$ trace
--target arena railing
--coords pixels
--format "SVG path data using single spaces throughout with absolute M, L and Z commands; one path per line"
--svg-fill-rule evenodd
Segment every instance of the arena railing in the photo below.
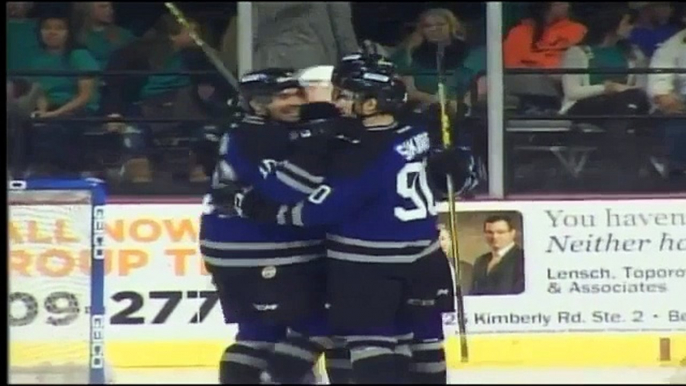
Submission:
M 559 124 L 566 122 L 574 127 L 581 122 L 593 125 L 598 122 L 597 129 L 603 130 L 603 122 L 609 119 L 641 122 L 644 127 L 642 134 L 652 136 L 654 142 L 660 142 L 660 126 L 668 120 L 683 120 L 686 124 L 686 114 L 663 114 L 657 111 L 643 114 L 606 114 L 586 115 L 549 113 L 521 114 L 504 109 L 503 114 L 502 131 L 504 138 L 501 158 L 504 172 L 502 176 L 505 194 L 509 197 L 520 196 L 527 188 L 513 189 L 516 164 L 514 158 L 515 146 L 513 146 L 515 136 L 521 134 L 544 135 L 553 133 Z M 503 83 L 506 77 L 529 75 L 599 74 L 616 75 L 634 74 L 639 75 L 662 74 L 685 74 L 686 68 L 636 68 L 628 69 L 606 68 L 575 68 L 541 69 L 506 68 L 503 72 Z M 568 146 L 551 143 L 547 150 L 555 155 L 568 173 L 570 181 L 578 178 L 595 146 L 575 146 L 570 142 Z M 648 182 L 648 186 L 655 185 L 671 194 L 680 189 L 679 182 L 672 182 L 663 178 L 664 182 Z M 610 188 L 598 179 L 595 186 L 589 187 L 585 193 L 607 193 Z M 588 133 L 581 130 L 569 130 L 567 138 L 571 138 L 572 134 L 577 139 L 594 135 L 592 130 Z M 637 187 L 628 187 L 619 192 L 612 191 L 611 196 L 636 195 Z M 545 145 L 528 146 L 538 151 L 547 149 Z M 510 131 L 510 122 L 519 121 L 517 127 Z M 510 94 L 506 85 L 502 97 Z M 636 171 L 628 169 L 616 172 L 621 173 Z M 641 182 L 639 187 L 644 190 L 647 185 Z M 550 126 L 551 130 L 540 129 L 544 126 Z M 539 123 L 527 124 L 527 122 L 538 121 Z M 530 132 L 523 128 L 531 126 Z M 537 197 L 528 193 L 527 197 Z M 639 141 L 638 137 L 632 140 Z M 626 186 L 631 186 L 628 182 Z
M 30 123 L 77 124 L 93 124 L 96 132 L 98 126 L 108 123 L 138 124 L 142 123 L 153 124 L 197 124 L 199 129 L 204 126 L 221 124 L 223 117 L 173 119 L 167 118 L 150 118 L 127 116 L 124 113 L 122 117 L 110 117 L 99 111 L 98 116 L 82 117 L 31 118 Z M 106 83 L 111 80 L 119 82 L 122 78 L 145 75 L 153 75 L 216 76 L 218 71 L 162 71 L 158 72 L 144 71 L 59 71 L 55 70 L 45 71 L 18 70 L 7 73 L 7 79 L 31 79 L 39 76 L 80 77 L 85 75 L 95 77 Z M 111 194 L 116 195 L 133 196 L 146 195 L 169 195 L 174 196 L 201 195 L 205 187 L 195 184 L 163 183 L 154 178 L 151 184 L 115 184 L 110 186 Z M 29 154 L 22 154 L 19 167 L 22 172 L 26 166 Z M 24 147 L 14 146 L 18 149 L 10 149 L 15 152 L 26 152 Z M 18 140 L 25 140 L 24 135 L 20 132 Z M 102 140 L 97 142 L 102 145 Z
M 59 70 L 49 71 L 23 70 L 7 72 L 7 79 L 18 78 L 28 78 L 40 76 L 71 77 L 81 77 L 85 76 L 96 77 L 102 79 L 150 75 L 161 76 L 172 76 L 176 75 L 191 76 L 205 76 L 209 75 L 214 76 L 218 75 L 218 71 L 154 71 L 156 72 L 135 70 L 123 71 L 83 71 L 69 70 L 70 71 Z M 203 124 L 216 123 L 217 118 L 160 119 L 141 118 L 113 117 L 101 116 L 103 117 L 78 117 L 38 118 L 32 118 L 32 122 L 41 123 L 49 122 L 56 123 L 74 123 L 78 122 L 87 123 L 195 123 Z
M 501 112 L 503 121 L 499 124 L 492 120 L 491 108 L 489 108 L 488 124 L 489 128 L 489 161 L 502 163 L 502 173 L 494 176 L 492 165 L 489 171 L 490 186 L 496 181 L 503 186 L 503 197 L 508 193 L 505 189 L 507 182 L 505 174 L 508 153 L 503 143 L 499 153 L 493 153 L 500 147 L 492 145 L 495 133 L 506 141 L 505 122 L 511 120 L 570 120 L 570 116 L 556 114 L 550 115 L 533 115 L 507 114 L 503 108 Z M 519 75 L 551 75 L 587 73 L 602 74 L 651 74 L 674 73 L 686 73 L 686 69 L 660 68 L 625 69 L 621 70 L 609 68 L 589 69 L 503 69 L 501 82 L 489 82 L 489 87 L 494 83 L 503 83 L 504 76 Z M 114 123 L 196 123 L 200 125 L 217 123 L 217 118 L 191 119 L 158 119 L 127 117 L 114 118 L 105 116 L 96 117 L 32 119 L 37 123 L 49 122 L 58 123 L 91 123 L 95 124 Z M 93 71 L 89 72 L 75 71 L 33 71 L 25 70 L 8 73 L 8 78 L 18 77 L 57 76 L 74 77 L 88 75 L 104 79 L 149 75 L 150 71 Z M 686 119 L 686 115 L 672 115 L 668 116 L 650 115 L 611 115 L 580 116 L 573 116 L 574 120 L 592 120 L 612 118 L 619 119 L 644 120 L 680 119 Z M 184 75 L 191 76 L 216 75 L 217 71 L 176 71 L 174 72 L 155 72 L 154 75 Z M 497 198 L 500 194 L 494 193 L 492 187 L 488 195 Z M 430 72 L 417 72 L 412 75 L 430 74 Z M 489 107 L 493 97 L 489 91 Z M 475 95 L 474 85 L 472 84 L 472 95 Z M 453 75 L 449 70 L 445 75 Z M 485 76 L 490 76 L 488 70 Z M 506 93 L 502 92 L 501 97 Z
M 550 74 L 555 73 L 559 74 L 570 73 L 591 73 L 601 70 L 575 69 L 539 70 L 535 69 L 505 69 L 503 62 L 503 43 L 504 39 L 503 20 L 503 2 L 496 1 L 486 3 L 486 18 L 487 76 L 489 80 L 488 85 L 488 146 L 489 160 L 488 164 L 489 174 L 489 197 L 499 199 L 513 196 L 506 188 L 506 171 L 505 167 L 506 159 L 505 122 L 509 119 L 523 118 L 528 120 L 533 117 L 519 117 L 513 114 L 507 116 L 504 102 L 505 94 L 504 88 L 506 75 L 515 75 L 519 72 L 523 73 Z M 626 72 L 649 73 L 662 71 L 676 72 L 683 71 L 683 69 L 635 69 Z M 541 116 L 537 119 L 566 119 L 570 117 L 560 116 Z M 632 117 L 634 119 L 656 119 L 652 116 L 646 118 Z

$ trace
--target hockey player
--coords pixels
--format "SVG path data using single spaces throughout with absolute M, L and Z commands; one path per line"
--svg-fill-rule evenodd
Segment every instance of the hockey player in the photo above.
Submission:
M 401 352 L 408 349 L 403 343 L 407 343 L 412 354 L 411 373 L 412 384 L 444 384 L 448 381 L 445 363 L 445 354 L 443 346 L 442 314 L 454 312 L 454 297 L 450 294 L 443 294 L 437 308 L 404 326 L 405 334 L 398 335 L 399 343 L 397 350 Z M 436 119 L 430 119 L 422 114 L 413 113 L 404 108 L 400 115 L 402 122 L 426 127 L 431 141 L 432 150 L 428 160 L 428 174 L 434 188 L 442 194 L 446 194 L 446 174 L 450 174 L 457 185 L 457 195 L 464 196 L 478 185 L 477 167 L 469 146 L 463 142 L 448 149 L 443 149 L 441 142 L 440 121 Z M 344 384 L 350 377 L 345 358 L 350 356 L 343 350 L 327 350 L 327 372 L 330 377 Z M 450 283 L 453 277 L 447 260 L 434 257 L 435 270 L 433 272 L 446 274 L 436 283 Z M 351 101 L 339 97 L 338 104 L 341 109 L 353 115 Z M 408 343 L 407 332 L 413 332 L 413 339 Z M 341 79 L 334 79 L 340 87 Z M 339 89 L 339 95 L 347 91 Z M 374 54 L 366 59 L 373 60 Z M 376 58 L 383 65 L 384 60 Z M 384 73 L 391 71 L 386 67 Z
M 444 350 L 442 344 L 442 312 L 454 312 L 453 298 L 446 294 L 442 299 L 441 306 L 421 320 L 416 322 L 414 326 L 405 326 L 406 333 L 396 336 L 400 341 L 396 349 L 399 353 L 412 351 L 411 376 L 413 383 L 424 384 L 447 383 Z M 429 161 L 430 177 L 440 192 L 445 193 L 445 176 L 450 173 L 458 184 L 458 194 L 465 194 L 475 187 L 477 182 L 476 164 L 468 147 L 462 145 L 443 150 L 440 141 L 440 122 L 430 120 L 419 114 L 411 114 L 404 122 L 411 122 L 428 127 L 433 149 Z M 350 352 L 343 347 L 335 347 L 326 351 L 326 369 L 331 383 L 341 384 L 350 383 L 351 375 Z M 341 86 L 341 75 L 354 70 L 354 68 L 372 64 L 376 67 L 376 71 L 391 75 L 394 69 L 379 56 L 371 55 L 351 55 L 344 59 L 337 69 L 337 78 L 332 81 Z M 338 98 L 338 107 L 347 114 L 354 116 L 351 100 L 340 96 L 351 92 L 339 88 L 337 92 Z M 436 272 L 443 272 L 447 275 L 440 282 L 449 282 L 452 278 L 448 262 L 443 259 L 436 259 Z M 322 68 L 304 71 L 317 81 L 315 84 L 326 84 L 321 77 L 325 75 Z M 412 341 L 408 341 L 408 334 L 413 328 L 417 330 L 417 337 Z M 426 325 L 432 326 L 427 335 Z
M 353 364 L 354 381 L 360 383 L 389 383 L 406 381 L 397 360 L 398 332 L 417 331 L 420 339 L 440 340 L 443 326 L 425 322 L 435 313 L 441 298 L 452 299 L 446 259 L 439 247 L 435 230 L 436 218 L 435 205 L 425 165 L 430 151 L 427 129 L 399 124 L 393 115 L 405 100 L 405 87 L 390 74 L 384 73 L 386 66 L 364 66 L 351 66 L 348 73 L 342 73 L 343 69 L 337 68 L 339 82 L 334 79 L 339 100 L 351 97 L 352 110 L 366 128 L 346 149 L 337 151 L 333 164 L 328 168 L 326 183 L 309 186 L 314 191 L 308 198 L 293 205 L 279 205 L 254 191 L 239 196 L 237 206 L 244 216 L 286 225 L 327 227 L 327 258 L 329 321 L 336 334 L 345 336 Z M 305 170 L 316 169 L 322 166 L 314 164 L 298 166 Z M 463 164 L 452 167 L 463 175 Z M 314 141 L 317 151 L 321 152 L 322 142 Z
M 315 227 L 307 228 L 285 225 L 256 223 L 252 220 L 228 215 L 222 212 L 227 200 L 226 187 L 235 185 L 248 186 L 266 197 L 284 202 L 296 203 L 306 195 L 299 180 L 320 181 L 316 177 L 302 174 L 300 170 L 282 165 L 277 178 L 264 178 L 277 163 L 285 158 L 291 150 L 291 135 L 300 117 L 300 110 L 304 102 L 302 90 L 292 71 L 280 69 L 269 69 L 246 74 L 240 81 L 240 90 L 243 106 L 247 113 L 237 126 L 229 130 L 220 140 L 220 159 L 214 171 L 211 191 L 205 198 L 200 234 L 200 249 L 205 263 L 215 283 L 226 322 L 239 324 L 235 343 L 227 348 L 220 363 L 220 382 L 224 384 L 258 383 L 276 344 L 285 336 L 287 327 L 309 331 L 322 325 L 313 321 L 323 313 L 323 268 L 322 263 L 324 232 Z

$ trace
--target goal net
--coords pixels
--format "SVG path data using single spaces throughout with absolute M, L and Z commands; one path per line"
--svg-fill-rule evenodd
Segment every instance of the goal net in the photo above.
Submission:
M 40 180 L 10 181 L 8 190 L 9 220 L 9 371 L 10 383 L 96 384 L 105 383 L 104 343 L 103 338 L 104 320 L 104 208 L 105 196 L 102 181 L 94 179 L 80 180 Z

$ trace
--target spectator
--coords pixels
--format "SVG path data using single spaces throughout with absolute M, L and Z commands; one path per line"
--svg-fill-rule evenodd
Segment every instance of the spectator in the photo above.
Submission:
M 487 51 L 485 46 L 480 46 L 470 50 L 469 54 L 464 62 L 464 67 L 467 72 L 467 77 L 471 82 L 475 82 L 477 94 L 473 97 L 473 101 L 480 102 L 485 102 L 487 95 L 486 96 L 487 88 L 486 78 L 487 62 Z M 471 103 L 470 98 L 467 98 L 467 103 Z
M 509 31 L 513 27 L 520 23 L 528 14 L 531 2 L 503 2 L 502 7 L 502 17 L 503 21 L 502 25 L 504 31 Z
M 22 173 L 26 171 L 27 161 L 26 157 L 28 153 L 27 148 L 27 142 L 24 137 L 30 124 L 29 114 L 25 113 L 18 105 L 18 99 L 14 97 L 13 83 L 8 81 L 7 86 L 6 122 L 7 126 L 7 159 L 10 172 L 14 177 L 23 178 Z
M 469 52 L 462 27 L 455 15 L 450 10 L 439 8 L 426 10 L 419 18 L 417 26 L 414 32 L 390 59 L 395 63 L 400 74 L 405 74 L 402 78 L 408 89 L 408 100 L 417 104 L 422 109 L 439 102 L 438 94 L 437 51 L 440 45 L 445 46 L 443 66 L 446 72 L 450 71 L 454 74 L 448 82 L 451 86 L 446 89 L 446 97 L 453 101 L 467 91 L 469 79 L 465 79 L 467 73 L 462 66 Z
M 632 31 L 629 39 L 632 43 L 640 48 L 646 57 L 651 57 L 657 47 L 672 36 L 679 31 L 679 27 L 670 21 L 674 11 L 671 2 L 630 2 L 629 5 L 638 12 L 636 24 Z
M 88 51 L 77 46 L 73 30 L 68 15 L 49 14 L 39 19 L 40 50 L 31 62 L 30 69 L 38 71 L 99 71 L 97 63 Z M 92 75 L 85 75 L 77 77 L 69 76 L 40 75 L 33 78 L 41 87 L 41 94 L 38 100 L 35 116 L 45 118 L 87 116 L 95 114 L 99 105 L 99 94 L 96 85 L 96 78 Z M 74 173 L 84 172 L 83 151 L 86 147 L 83 134 L 86 126 L 76 124 L 46 123 L 33 125 L 30 141 L 31 145 L 32 163 L 57 169 L 61 172 Z
M 149 74 L 132 77 L 128 77 L 126 82 L 110 82 L 108 97 L 103 109 L 110 117 L 139 116 L 150 119 L 172 119 L 205 118 L 204 112 L 200 106 L 197 95 L 191 84 L 191 76 L 180 74 L 155 75 L 154 72 L 166 72 L 170 73 L 188 71 L 190 65 L 186 61 L 189 51 L 197 50 L 189 34 L 171 15 L 165 14 L 158 20 L 150 31 L 141 39 L 120 50 L 109 62 L 108 71 L 134 70 Z M 135 182 L 150 182 L 152 173 L 147 151 L 150 140 L 176 131 L 180 128 L 180 124 L 154 123 L 135 127 L 118 124 L 108 124 L 109 130 L 120 132 L 125 136 L 125 143 L 137 144 L 127 150 L 130 158 L 123 167 L 125 179 Z M 189 178 L 193 181 L 206 179 L 201 166 L 190 162 Z
M 560 65 L 562 56 L 566 49 L 580 42 L 586 33 L 586 27 L 569 19 L 570 2 L 541 2 L 532 4 L 530 10 L 532 17 L 524 20 L 518 25 L 511 29 L 503 43 L 504 65 L 508 67 L 543 68 L 556 68 Z
M 340 57 L 359 50 L 352 24 L 350 2 L 253 2 L 255 36 L 253 69 L 260 69 L 272 67 L 291 68 L 304 68 L 317 65 L 335 65 Z
M 34 18 L 29 18 L 29 13 L 33 8 L 34 2 L 8 2 L 6 6 L 8 17 L 6 26 L 7 34 L 6 38 L 7 50 L 7 72 L 26 70 L 30 68 L 31 62 L 40 50 L 37 22 Z M 8 80 L 7 89 L 12 92 L 7 97 L 12 100 L 10 113 L 27 116 L 34 110 L 36 101 L 39 95 L 39 89 L 35 83 L 30 83 L 26 79 L 14 77 Z
M 562 77 L 564 97 L 561 113 L 573 115 L 626 114 L 640 114 L 649 111 L 646 96 L 640 86 L 645 84 L 644 76 L 617 74 L 587 73 L 585 74 L 566 74 Z M 565 54 L 563 61 L 563 68 L 605 68 L 624 69 L 645 67 L 646 63 L 645 57 L 638 48 L 633 46 L 625 40 L 631 32 L 632 27 L 629 10 L 611 10 L 593 15 L 589 23 L 590 28 L 581 45 L 571 47 Z
M 644 89 L 646 76 L 642 75 L 587 73 L 583 74 L 564 74 L 562 80 L 564 98 L 560 112 L 570 115 L 585 115 L 606 116 L 599 120 L 593 120 L 592 123 L 601 125 L 606 130 L 606 142 L 603 147 L 609 161 L 603 164 L 613 168 L 613 174 L 624 187 L 624 176 L 615 172 L 624 168 L 639 171 L 637 160 L 641 162 L 645 161 L 639 148 L 636 139 L 629 136 L 627 131 L 631 126 L 631 120 L 614 118 L 611 115 L 634 115 L 647 114 L 650 106 Z M 645 58 L 639 49 L 626 41 L 631 31 L 632 27 L 629 9 L 611 9 L 590 15 L 588 22 L 589 30 L 581 45 L 570 48 L 566 53 L 563 60 L 563 68 L 607 68 L 621 70 L 646 67 Z
M 686 74 L 663 73 L 649 75 L 648 81 L 648 91 L 658 109 L 663 113 L 668 115 L 677 114 L 686 114 Z M 669 160 L 669 166 L 670 176 L 686 175 L 686 119 L 672 119 L 667 121 L 665 125 L 666 133 L 666 143 Z M 686 68 L 686 30 L 685 28 L 663 43 L 661 47 L 656 50 L 652 59 L 650 66 L 654 68 L 670 68 L 681 69 Z
M 40 35 L 40 50 L 32 60 L 29 69 L 39 71 L 99 71 L 100 69 L 96 61 L 88 51 L 77 46 L 70 19 L 65 15 L 49 15 L 44 17 L 39 21 Z M 71 115 L 92 115 L 99 109 L 99 92 L 93 75 L 77 77 L 43 75 L 35 77 L 35 81 L 41 86 L 42 94 L 37 101 L 37 115 L 44 118 L 57 117 Z
M 33 7 L 33 2 L 7 2 L 6 7 L 8 18 L 6 26 L 7 30 L 6 42 L 7 46 L 7 70 L 11 71 L 28 69 L 32 59 L 40 50 L 39 39 L 36 31 L 38 29 L 36 20 L 27 16 Z
M 84 3 L 73 3 L 74 17 L 78 30 L 77 38 L 79 42 L 88 49 L 98 62 L 101 68 L 106 68 L 109 59 L 113 52 L 125 46 L 133 41 L 136 37 L 129 31 L 119 26 L 114 23 L 114 10 L 112 2 L 82 2 Z

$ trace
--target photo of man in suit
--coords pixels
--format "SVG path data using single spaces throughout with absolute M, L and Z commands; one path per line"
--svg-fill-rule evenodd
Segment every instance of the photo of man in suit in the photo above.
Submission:
M 505 215 L 493 215 L 484 220 L 483 229 L 485 240 L 491 252 L 479 256 L 475 261 L 473 269 L 471 290 L 468 295 L 512 295 L 522 293 L 524 289 L 524 254 L 522 248 L 515 243 L 517 231 L 511 218 Z

